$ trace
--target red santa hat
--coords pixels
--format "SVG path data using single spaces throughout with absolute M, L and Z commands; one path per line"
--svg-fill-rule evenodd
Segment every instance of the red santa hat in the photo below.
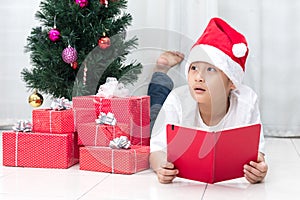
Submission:
M 217 67 L 224 72 L 237 88 L 241 84 L 243 79 L 245 68 L 245 64 L 247 56 L 249 51 L 247 46 L 247 42 L 245 38 L 242 34 L 238 32 L 223 20 L 219 18 L 212 18 L 203 33 L 198 40 L 193 46 L 190 52 L 188 59 L 186 72 L 188 72 L 189 67 L 192 62 L 201 61 L 209 63 Z

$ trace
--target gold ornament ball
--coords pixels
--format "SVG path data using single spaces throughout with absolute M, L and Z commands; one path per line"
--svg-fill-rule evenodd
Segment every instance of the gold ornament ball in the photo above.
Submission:
M 42 105 L 43 101 L 43 96 L 37 92 L 35 91 L 34 93 L 30 95 L 28 101 L 30 105 L 34 107 L 38 107 Z

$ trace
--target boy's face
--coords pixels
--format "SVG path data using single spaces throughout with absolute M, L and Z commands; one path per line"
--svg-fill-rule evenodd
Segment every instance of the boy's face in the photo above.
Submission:
M 190 65 L 188 73 L 188 81 L 190 92 L 192 96 L 198 103 L 202 104 L 215 105 L 219 105 L 223 104 L 227 105 L 229 95 L 231 90 L 235 88 L 231 80 L 225 75 L 223 71 L 212 65 L 208 63 L 204 62 L 195 62 Z

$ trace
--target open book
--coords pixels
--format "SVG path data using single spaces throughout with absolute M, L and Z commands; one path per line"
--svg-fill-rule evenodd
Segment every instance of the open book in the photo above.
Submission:
M 213 183 L 236 178 L 244 177 L 243 166 L 251 161 L 257 161 L 261 125 L 259 124 L 252 125 L 216 132 L 210 132 L 168 124 L 167 127 L 167 157 L 168 161 L 172 162 L 179 171 L 178 177 L 209 183 Z

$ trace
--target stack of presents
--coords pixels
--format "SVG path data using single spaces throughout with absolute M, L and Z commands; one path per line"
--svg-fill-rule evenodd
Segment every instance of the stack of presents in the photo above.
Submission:
M 80 170 L 84 170 L 124 174 L 132 174 L 149 168 L 150 120 L 150 96 L 124 96 L 126 97 L 115 96 L 110 90 L 106 90 L 102 88 L 101 92 L 96 95 L 73 97 L 71 106 L 66 99 L 56 99 L 49 109 L 36 109 L 32 111 L 32 123 L 25 121 L 21 121 L 13 127 L 13 131 L 5 131 L 2 136 L 3 142 L 3 166 L 9 166 L 47 168 L 67 168 L 79 162 Z

